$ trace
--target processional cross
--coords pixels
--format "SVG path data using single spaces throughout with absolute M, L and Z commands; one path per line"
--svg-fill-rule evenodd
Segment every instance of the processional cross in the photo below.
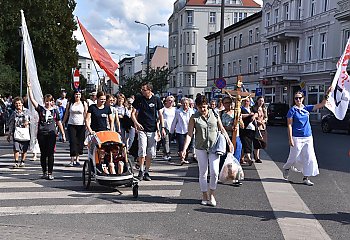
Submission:
M 229 96 L 235 103 L 234 113 L 235 115 L 233 126 L 233 131 L 232 142 L 234 146 L 234 150 L 236 150 L 236 140 L 237 132 L 238 130 L 241 117 L 241 102 L 244 100 L 249 99 L 249 97 L 254 97 L 256 93 L 245 92 L 247 91 L 242 91 L 243 89 L 243 85 L 242 76 L 237 76 L 236 90 L 222 89 L 222 92 L 228 94 Z

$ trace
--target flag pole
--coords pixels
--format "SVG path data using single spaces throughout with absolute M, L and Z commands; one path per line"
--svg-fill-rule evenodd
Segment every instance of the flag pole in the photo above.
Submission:
M 97 85 L 97 90 L 99 90 L 100 80 L 99 74 L 94 60 L 88 47 L 87 48 L 87 44 L 86 47 L 88 50 L 90 56 L 93 61 L 92 61 L 95 68 L 95 70 L 97 74 L 98 78 Z M 85 42 L 86 44 L 86 41 L 84 33 L 81 29 L 80 24 L 80 22 L 77 16 L 76 17 L 78 22 L 79 28 L 83 36 Z

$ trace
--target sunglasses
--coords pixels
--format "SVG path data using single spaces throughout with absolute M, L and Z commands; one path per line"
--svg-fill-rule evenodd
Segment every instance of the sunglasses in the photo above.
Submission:
M 293 99 L 298 100 L 300 99 L 300 100 L 304 97 L 296 97 Z

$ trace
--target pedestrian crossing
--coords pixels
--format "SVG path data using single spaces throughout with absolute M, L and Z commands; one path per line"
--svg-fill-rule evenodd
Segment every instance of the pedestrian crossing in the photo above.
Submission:
M 46 214 L 81 214 L 92 213 L 103 214 L 107 213 L 156 212 L 175 212 L 177 207 L 176 198 L 180 197 L 182 187 L 187 171 L 187 166 L 172 165 L 167 161 L 157 159 L 153 160 L 151 176 L 153 181 L 143 181 L 139 182 L 139 196 L 137 199 L 133 198 L 132 188 L 122 187 L 115 189 L 105 187 L 93 182 L 91 190 L 85 190 L 82 183 L 82 167 L 66 167 L 65 165 L 69 163 L 69 152 L 67 143 L 58 143 L 55 155 L 55 163 L 53 175 L 55 179 L 51 181 L 40 178 L 42 174 L 40 161 L 29 161 L 32 155 L 29 154 L 24 168 L 19 168 L 13 169 L 13 154 L 7 154 L 0 156 L 0 216 L 19 215 Z M 87 154 L 84 154 L 80 161 L 87 160 Z

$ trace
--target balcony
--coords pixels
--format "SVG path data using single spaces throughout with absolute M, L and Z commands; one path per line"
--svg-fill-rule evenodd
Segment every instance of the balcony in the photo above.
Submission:
M 266 32 L 265 36 L 268 40 L 277 42 L 284 41 L 287 39 L 293 38 L 297 38 L 301 37 L 302 33 L 302 21 L 298 20 L 285 20 L 281 22 L 279 22 L 270 26 L 266 27 Z
M 350 19 L 350 1 L 348 0 L 342 0 L 337 3 L 338 5 L 338 7 L 336 11 L 335 18 L 340 21 L 349 21 Z
M 284 63 L 275 65 L 269 66 L 264 67 L 263 76 L 265 78 L 274 78 L 278 80 L 299 80 L 301 75 L 302 69 L 302 64 L 296 63 Z

